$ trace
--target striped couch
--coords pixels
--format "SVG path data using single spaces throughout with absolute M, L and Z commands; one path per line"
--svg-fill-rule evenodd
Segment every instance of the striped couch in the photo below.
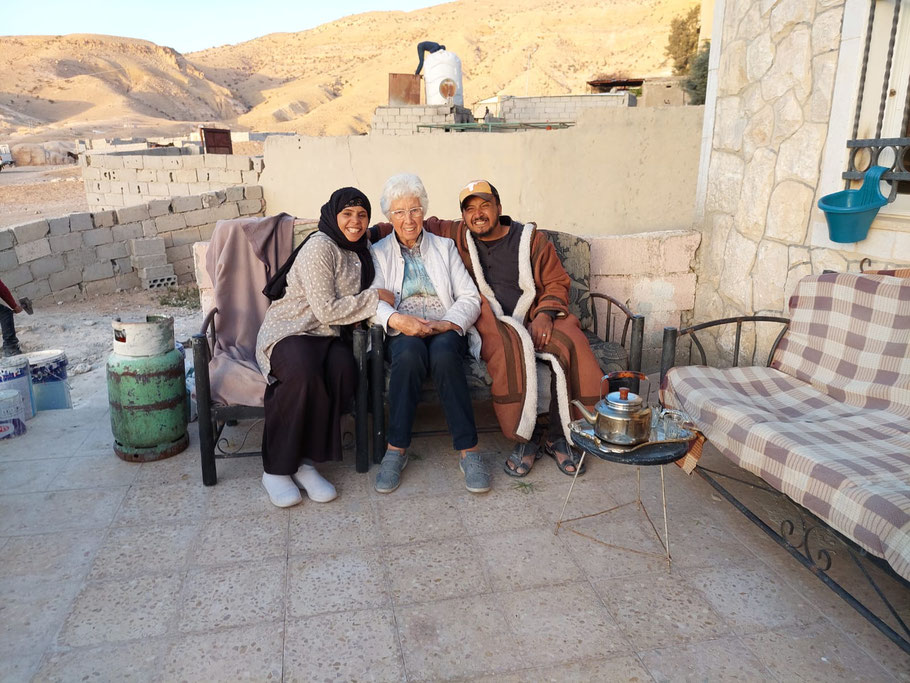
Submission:
M 680 409 L 692 416 L 699 429 L 727 458 L 761 478 L 875 556 L 884 558 L 899 575 L 910 580 L 910 280 L 883 275 L 833 273 L 809 276 L 800 281 L 790 301 L 791 322 L 768 366 L 718 369 L 700 366 L 673 367 L 662 377 L 661 400 L 665 406 Z

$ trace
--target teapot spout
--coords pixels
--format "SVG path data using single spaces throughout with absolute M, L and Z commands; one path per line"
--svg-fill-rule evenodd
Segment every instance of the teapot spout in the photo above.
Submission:
M 572 400 L 571 402 L 580 412 L 586 421 L 593 426 L 596 422 L 596 414 L 588 410 L 580 401 L 576 400 Z

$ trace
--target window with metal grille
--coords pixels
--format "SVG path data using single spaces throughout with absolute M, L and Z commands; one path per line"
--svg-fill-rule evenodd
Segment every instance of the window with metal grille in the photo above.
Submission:
M 846 187 L 851 187 L 851 181 L 861 180 L 866 169 L 873 165 L 887 166 L 890 170 L 882 177 L 891 184 L 890 198 L 895 200 L 881 212 L 905 216 L 910 214 L 910 0 L 871 0 L 869 9 L 862 64 L 851 140 L 846 143 L 849 150 L 847 171 L 842 174 Z

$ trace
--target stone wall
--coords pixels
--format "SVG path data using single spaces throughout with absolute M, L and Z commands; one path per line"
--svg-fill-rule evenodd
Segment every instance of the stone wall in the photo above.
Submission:
M 216 220 L 263 214 L 264 205 L 262 187 L 246 186 L 195 195 L 154 200 L 143 204 L 111 210 L 73 214 L 0 229 L 0 279 L 19 297 L 27 296 L 36 301 L 56 302 L 113 293 L 120 290 L 192 282 L 194 278 L 192 246 L 197 241 L 210 239 Z
M 835 72 L 839 67 L 859 71 L 857 63 L 838 66 L 844 0 L 782 1 L 749 0 L 742 2 L 724 2 L 716 19 L 711 58 L 716 68 L 716 101 L 706 106 L 706 129 L 711 139 L 701 163 L 707 163 L 701 227 L 704 237 L 697 262 L 698 284 L 692 322 L 752 313 L 787 314 L 787 300 L 799 278 L 825 269 L 859 271 L 862 247 L 829 243 L 821 247 L 811 240 L 809 225 L 820 218 L 815 203 L 820 195 L 842 188 L 819 188 L 819 172 L 831 114 Z M 890 253 L 893 260 L 875 262 L 877 268 L 906 264 L 910 258 L 910 234 L 903 248 L 896 246 Z M 713 350 L 729 357 L 733 337 L 712 340 Z M 773 331 L 758 334 L 759 355 L 765 353 Z M 756 340 L 747 339 L 746 349 Z
M 175 147 L 127 153 L 91 154 L 82 158 L 84 183 L 89 207 L 94 210 L 104 210 L 146 203 L 151 200 L 193 195 L 240 185 L 258 185 L 263 163 L 262 157 L 213 154 L 192 154 Z
M 402 105 L 377 107 L 374 113 L 371 128 L 371 133 L 385 135 L 409 135 L 417 133 L 444 133 L 445 129 L 417 129 L 418 124 L 445 124 L 470 123 L 475 120 L 469 109 L 456 105 Z
M 693 268 L 696 252 L 701 240 L 700 232 L 688 230 L 676 230 L 631 235 L 590 237 L 591 249 L 591 291 L 610 295 L 627 305 L 633 313 L 645 315 L 642 368 L 647 373 L 659 369 L 663 330 L 665 326 L 679 326 L 683 318 L 690 314 L 695 304 L 696 276 Z
M 578 120 L 579 114 L 582 110 L 610 107 L 634 107 L 636 103 L 636 96 L 628 92 L 584 95 L 544 96 L 536 97 L 504 97 L 500 100 L 497 116 L 508 122 L 573 122 Z

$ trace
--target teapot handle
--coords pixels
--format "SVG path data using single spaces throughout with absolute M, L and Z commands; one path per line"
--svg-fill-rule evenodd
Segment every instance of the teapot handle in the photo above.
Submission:
M 602 377 L 600 388 L 601 399 L 604 396 L 603 387 L 604 382 L 615 379 L 634 379 L 643 380 L 649 382 L 647 375 L 641 372 L 628 370 L 622 371 L 615 371 L 607 374 Z M 640 390 L 638 395 L 641 395 Z

